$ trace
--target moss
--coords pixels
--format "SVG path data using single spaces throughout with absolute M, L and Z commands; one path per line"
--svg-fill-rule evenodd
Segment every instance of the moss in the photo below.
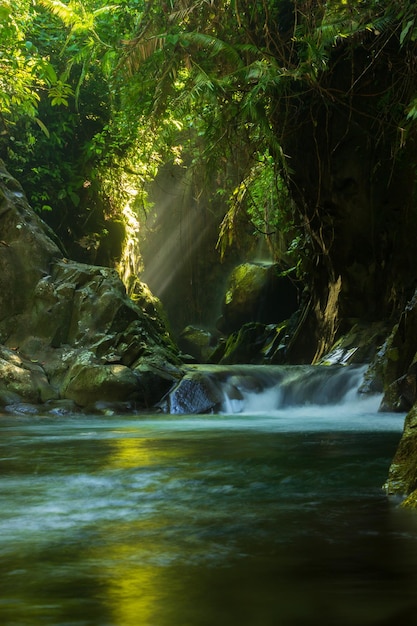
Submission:
M 398 348 L 397 347 L 393 347 L 389 349 L 388 349 L 386 353 L 386 357 L 391 361 L 396 362 L 398 362 L 400 357 Z
M 417 509 L 417 489 L 416 489 L 400 504 L 401 508 L 412 509 Z
M 406 417 L 404 428 L 404 432 L 398 447 L 389 471 L 389 475 L 385 487 L 388 494 L 399 494 L 408 495 L 417 490 L 417 466 L 415 460 L 417 457 L 417 405 L 414 405 Z

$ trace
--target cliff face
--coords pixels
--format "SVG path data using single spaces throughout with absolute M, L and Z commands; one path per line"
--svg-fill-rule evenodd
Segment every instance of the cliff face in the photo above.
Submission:
M 301 94 L 297 103 L 287 114 L 288 122 L 282 131 L 280 123 L 283 118 L 285 102 L 279 107 L 276 119 L 276 131 L 291 168 L 290 182 L 297 209 L 297 221 L 305 242 L 304 261 L 306 281 L 305 306 L 299 338 L 292 346 L 293 361 L 303 358 L 318 359 L 339 333 L 350 327 L 353 319 L 373 321 L 398 316 L 413 294 L 417 281 L 415 265 L 415 234 L 417 225 L 417 209 L 415 203 L 414 142 L 405 129 L 400 127 L 401 109 L 412 95 L 412 81 L 402 83 L 401 73 L 409 74 L 407 53 L 393 36 L 379 49 L 374 35 L 351 48 L 339 44 L 329 61 L 329 67 L 316 86 Z M 369 52 L 378 49 L 374 59 Z M 398 92 L 398 81 L 404 90 Z
M 28 205 L 22 189 L 0 163 L 0 406 L 11 412 L 37 411 L 36 405 L 43 405 L 41 411 L 96 410 L 98 402 L 107 408 L 117 401 L 119 410 L 141 409 L 153 405 L 180 374 L 178 352 L 159 314 L 158 304 L 143 284 L 136 286 L 135 301 L 127 297 L 125 289 L 115 270 L 74 262 L 64 257 L 51 232 Z

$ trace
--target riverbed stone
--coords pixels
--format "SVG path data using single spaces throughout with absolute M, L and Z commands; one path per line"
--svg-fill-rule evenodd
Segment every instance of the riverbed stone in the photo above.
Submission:
M 35 403 L 40 402 L 45 402 L 57 397 L 57 393 L 50 384 L 42 367 L 35 361 L 24 357 L 16 351 L 9 349 L 4 346 L 0 346 L 0 404 L 7 405 L 14 404 L 24 401 Z
M 133 372 L 127 367 L 119 364 L 113 364 L 75 363 L 70 369 L 66 378 L 62 386 L 61 396 L 74 401 L 77 405 L 86 407 L 94 405 L 99 400 L 102 402 L 114 402 L 133 399 L 137 390 L 137 379 Z
M 167 399 L 166 411 L 172 414 L 200 414 L 208 413 L 219 408 L 223 398 L 220 388 L 212 381 L 210 377 L 202 373 L 195 372 L 185 375 L 174 389 L 170 393 Z

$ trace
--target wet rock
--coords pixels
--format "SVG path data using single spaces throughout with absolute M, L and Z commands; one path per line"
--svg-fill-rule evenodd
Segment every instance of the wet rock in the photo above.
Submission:
M 39 404 L 35 404 L 37 405 L 21 402 L 19 403 L 7 404 L 4 408 L 5 413 L 22 416 L 25 415 L 39 415 Z
M 382 382 L 384 397 L 382 404 L 383 410 L 394 411 L 407 411 L 413 406 L 417 399 L 417 290 L 402 313 L 398 323 L 394 328 L 379 352 L 372 366 L 377 375 Z
M 391 329 L 388 324 L 384 322 L 367 323 L 356 322 L 347 333 L 342 335 L 331 348 L 332 349 L 317 362 L 320 364 L 327 365 L 338 364 L 358 364 L 369 363 L 373 361 L 383 345 Z M 372 378 L 377 379 L 377 372 L 374 371 Z M 383 391 L 379 382 L 379 391 Z M 369 381 L 371 380 L 371 375 L 369 375 Z
M 80 413 L 80 408 L 72 400 L 66 399 L 60 399 L 56 400 L 52 400 L 48 401 L 38 409 L 42 412 L 43 416 L 44 415 L 55 417 L 59 417 L 75 415 Z
M 402 436 L 389 471 L 389 475 L 385 486 L 388 494 L 397 494 L 409 496 L 403 506 L 417 508 L 417 290 L 404 309 L 398 322 L 379 353 L 376 367 L 384 386 L 384 395 L 381 405 L 381 410 L 390 411 L 409 411 L 406 417 Z
M 222 396 L 219 387 L 213 384 L 208 376 L 197 374 L 187 374 L 170 393 L 168 400 L 168 411 L 172 414 L 196 414 L 207 413 L 218 407 L 222 400 Z

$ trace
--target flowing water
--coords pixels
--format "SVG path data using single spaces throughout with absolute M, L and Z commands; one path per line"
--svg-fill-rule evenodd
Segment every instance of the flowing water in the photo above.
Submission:
M 336 403 L 278 406 L 268 404 L 269 392 L 245 395 L 247 403 L 237 413 L 201 416 L 164 415 L 55 417 L 0 417 L 0 625 L 7 626 L 354 626 L 414 624 L 417 605 L 417 518 L 399 509 L 396 502 L 387 499 L 381 488 L 401 433 L 404 415 L 377 414 L 378 399 L 361 400 L 351 390 Z

